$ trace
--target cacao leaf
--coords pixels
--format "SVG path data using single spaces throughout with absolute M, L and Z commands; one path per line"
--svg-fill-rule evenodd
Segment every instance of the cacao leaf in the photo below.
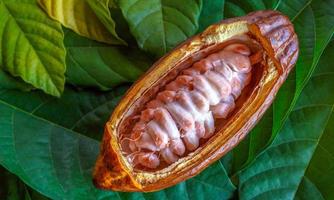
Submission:
M 202 32 L 203 30 L 209 26 L 222 20 L 224 16 L 224 4 L 225 0 L 213 0 L 209 1 L 203 1 L 203 4 L 201 13 L 199 19 L 199 27 L 198 32 Z
M 67 51 L 67 56 L 66 60 L 67 66 L 67 71 L 66 73 L 68 82 L 76 86 L 84 87 L 97 88 L 101 90 L 108 90 L 120 84 L 134 81 L 151 66 L 152 62 L 148 56 L 136 48 L 116 46 L 110 46 L 105 44 L 92 41 L 82 37 L 69 30 L 65 30 L 65 44 Z
M 115 0 L 85 0 L 96 15 L 98 18 L 109 32 L 118 40 L 122 43 L 120 44 L 126 44 L 126 42 L 120 38 L 116 32 L 116 24 L 114 20 L 111 15 L 111 11 L 109 8 L 109 6 L 114 7 L 116 4 Z
M 63 33 L 60 24 L 55 22 L 47 17 L 44 13 L 38 6 L 34 0 L 1 0 L 0 5 L 0 64 L 3 70 L 7 71 L 13 76 L 22 78 L 26 82 L 38 88 L 51 95 L 59 97 L 63 91 L 65 80 L 65 49 L 63 45 Z

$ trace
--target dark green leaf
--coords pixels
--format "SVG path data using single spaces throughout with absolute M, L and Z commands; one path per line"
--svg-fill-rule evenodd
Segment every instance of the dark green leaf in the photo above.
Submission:
M 226 0 L 225 11 L 225 17 L 230 18 L 230 17 L 241 16 L 245 15 L 250 12 L 257 10 L 274 9 L 280 1 L 281 0 L 246 0 L 242 1 L 236 0 Z
M 247 14 L 246 11 L 245 11 L 240 7 L 228 1 L 226 1 L 224 11 L 225 17 L 228 18 L 234 17 L 243 16 Z
M 0 166 L 0 181 L 1 179 L 0 186 L 0 199 L 5 200 L 46 200 L 48 199 L 37 192 L 33 190 L 26 185 L 18 178 L 13 174 L 7 171 L 7 170 Z
M 29 94 L 17 91 L 10 91 L 4 90 L 0 91 L 0 99 L 11 105 L 28 112 L 36 116 L 47 120 L 71 130 L 79 132 L 93 138 L 101 139 L 103 132 L 104 123 L 109 118 L 111 110 L 112 110 L 128 87 L 124 86 L 115 89 L 114 91 L 107 93 L 80 91 L 76 91 L 70 88 L 65 91 L 62 98 L 58 99 L 50 97 L 38 92 L 33 92 L 30 96 Z M 29 98 L 29 102 L 23 101 L 23 99 L 26 99 Z
M 193 190 L 188 194 L 189 199 L 219 199 L 219 200 L 232 198 L 236 189 L 236 188 L 232 183 L 228 177 L 227 173 L 224 167 L 221 162 L 217 162 L 212 165 L 207 169 L 199 175 L 187 181 L 186 182 L 187 186 Z
M 334 199 L 333 181 L 334 175 L 333 169 L 334 163 L 334 148 L 333 144 L 334 132 L 334 93 L 334 70 L 333 66 L 334 58 L 332 54 L 334 50 L 334 42 L 330 43 L 321 59 L 317 69 L 302 93 L 298 102 L 292 111 L 283 128 L 279 133 L 271 146 L 257 157 L 255 162 L 240 173 L 240 185 L 239 194 L 242 199 L 271 199 L 275 198 L 290 199 Z
M 123 15 L 121 10 L 117 7 L 111 7 L 109 8 L 111 16 L 115 21 L 116 23 L 116 30 L 117 34 L 121 35 L 124 40 L 126 40 L 129 46 L 137 46 L 137 44 L 136 40 L 133 35 L 132 35 L 127 22 Z
M 201 0 L 188 0 L 184 1 L 174 0 L 165 0 L 161 1 L 151 0 L 120 0 L 119 5 L 125 18 L 129 24 L 131 32 L 137 40 L 139 47 L 158 57 L 161 56 L 181 42 L 195 33 L 198 27 L 198 20 L 201 9 Z
M 24 82 L 18 78 L 14 77 L 13 77 L 8 73 L 2 70 L 1 71 L 1 66 L 0 68 L 0 89 L 17 89 L 25 91 L 28 91 L 32 89 L 33 87 L 30 85 Z
M 63 33 L 60 24 L 48 18 L 46 14 L 40 9 L 34 0 L 1 0 L 0 5 L 0 66 L 14 76 L 19 76 L 26 82 L 37 88 L 41 89 L 45 92 L 54 96 L 60 96 L 64 89 L 65 77 L 65 49 L 63 45 Z
M 223 14 L 224 8 L 224 4 L 225 0 L 210 0 L 208 1 L 203 1 L 203 4 L 201 13 L 199 19 L 199 28 L 198 32 L 202 32 L 203 30 L 209 26 L 222 20 L 224 16 L 224 12 Z
M 67 64 L 67 71 L 66 73 L 68 82 L 74 85 L 82 87 L 93 87 L 102 90 L 108 90 L 122 83 L 131 82 L 135 81 L 137 78 L 151 66 L 152 62 L 148 57 L 139 50 L 135 48 L 115 46 L 108 46 L 108 45 L 92 41 L 75 34 L 71 31 L 67 30 L 65 32 L 65 44 L 67 51 L 67 56 L 66 60 Z

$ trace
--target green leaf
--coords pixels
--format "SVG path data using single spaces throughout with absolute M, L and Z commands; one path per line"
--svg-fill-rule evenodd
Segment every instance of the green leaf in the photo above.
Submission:
M 86 0 L 37 0 L 40 5 L 49 16 L 54 19 L 61 23 L 66 27 L 71 29 L 77 33 L 83 36 L 90 38 L 94 40 L 111 44 L 127 44 L 115 33 L 115 24 L 112 18 L 106 16 L 106 12 L 102 4 L 98 3 L 94 4 L 91 0 L 92 9 Z M 103 19 L 101 23 L 100 19 Z M 96 13 L 95 15 L 94 10 Z
M 117 1 L 119 0 L 109 0 L 108 3 L 108 5 L 107 5 L 110 9 L 114 8 L 118 8 Z
M 240 173 L 240 180 L 239 196 L 243 199 L 270 199 L 274 198 L 291 199 L 334 199 L 333 183 L 334 149 L 333 143 L 334 133 L 334 93 L 334 69 L 332 64 L 334 59 L 332 54 L 334 50 L 334 42 L 330 43 L 321 59 L 317 68 L 309 82 L 303 91 L 298 102 L 291 113 L 282 129 L 270 147 L 259 155 L 254 163 Z
M 236 188 L 233 184 L 228 177 L 227 173 L 223 165 L 219 161 L 212 165 L 199 175 L 193 178 L 186 182 L 187 186 L 192 189 L 189 195 L 189 199 L 221 199 L 219 200 L 227 199 L 231 199 L 233 196 Z
M 229 18 L 239 16 L 243 16 L 250 12 L 257 10 L 276 9 L 277 5 L 281 3 L 281 0 L 246 0 L 242 1 L 234 0 L 226 0 L 225 9 L 225 16 Z
M 198 32 L 202 32 L 203 30 L 209 26 L 222 20 L 224 16 L 223 11 L 224 13 L 224 4 L 225 0 L 212 0 L 208 1 L 203 1 L 203 4 L 201 13 L 199 19 L 199 28 Z
M 123 87 L 106 94 L 94 92 L 80 92 L 67 88 L 60 99 L 52 98 L 39 92 L 26 93 L 7 90 L 0 90 L 0 143 L 0 163 L 23 180 L 26 184 L 52 199 L 99 199 L 103 198 L 138 199 L 168 199 L 172 198 L 183 199 L 194 199 L 207 196 L 213 199 L 219 199 L 231 197 L 236 189 L 229 179 L 223 166 L 218 162 L 195 178 L 171 188 L 154 193 L 122 193 L 108 192 L 96 189 L 92 184 L 92 169 L 99 151 L 99 141 L 90 138 L 101 138 L 104 124 L 116 103 L 127 87 Z
M 60 24 L 50 20 L 36 4 L 34 0 L 1 0 L 0 5 L 0 66 L 14 76 L 19 76 L 26 82 L 37 88 L 41 89 L 45 92 L 54 96 L 60 96 L 64 89 L 65 77 L 65 50 L 63 44 L 63 33 Z
M 116 30 L 116 24 L 114 20 L 111 15 L 109 8 L 110 5 L 114 6 L 116 3 L 115 4 L 114 0 L 85 0 L 96 15 L 98 18 L 109 32 L 118 40 L 123 44 L 126 44 L 126 42 L 124 41 L 117 35 Z
M 68 82 L 76 86 L 97 88 L 101 90 L 108 90 L 120 84 L 134 81 L 151 66 L 152 62 L 149 58 L 138 49 L 127 47 L 129 48 L 122 47 L 110 46 L 83 38 L 70 31 L 65 31 L 65 44 L 67 51 L 67 56 L 66 60 L 67 66 L 67 71 L 66 73 Z
M 59 125 L 93 138 L 100 140 L 102 137 L 104 124 L 110 116 L 112 110 L 128 87 L 129 86 L 123 86 L 114 89 L 112 92 L 107 93 L 80 91 L 76 91 L 70 88 L 64 91 L 63 97 L 59 99 L 50 97 L 38 92 L 32 92 L 31 95 L 22 92 L 9 90 L 0 90 L 0 100 L 5 101 L 5 102 L 18 108 L 33 114 L 37 117 L 42 118 Z M 22 100 L 29 98 L 29 102 L 28 103 Z M 54 114 L 59 113 L 61 114 Z
M 120 8 L 118 7 L 113 6 L 109 8 L 111 17 L 114 19 L 116 24 L 117 24 L 116 28 L 116 32 L 120 35 L 121 35 L 123 39 L 127 42 L 129 46 L 138 46 L 137 43 L 136 39 L 134 37 L 131 33 L 130 29 L 126 20 Z
M 197 31 L 198 25 L 198 20 L 200 13 L 202 4 L 200 0 L 188 0 L 184 1 L 174 0 L 165 0 L 161 1 L 151 0 L 120 0 L 119 4 L 124 16 L 129 24 L 131 32 L 135 37 L 138 43 L 139 47 L 152 54 L 158 57 L 161 56 L 192 35 Z
M 235 156 L 235 159 L 242 159 L 234 161 L 234 173 L 251 163 L 259 153 L 269 145 L 273 140 L 282 127 L 299 97 L 302 90 L 308 81 L 317 64 L 319 59 L 333 34 L 334 30 L 334 14 L 330 7 L 334 6 L 333 1 L 313 0 L 314 1 L 305 0 L 301 1 L 297 0 L 294 1 L 280 0 L 273 8 L 277 9 L 289 16 L 293 23 L 299 39 L 300 51 L 299 58 L 295 67 L 282 87 L 277 95 L 272 107 L 272 115 L 262 119 L 263 121 L 251 132 L 249 137 L 243 143 L 236 151 L 244 154 L 248 151 L 248 156 L 240 155 Z M 243 1 L 232 5 L 248 12 L 251 9 L 260 8 L 247 1 Z
M 24 91 L 29 91 L 34 88 L 30 85 L 24 82 L 18 78 L 17 77 L 13 77 L 8 73 L 2 70 L 0 70 L 0 89 L 18 89 Z

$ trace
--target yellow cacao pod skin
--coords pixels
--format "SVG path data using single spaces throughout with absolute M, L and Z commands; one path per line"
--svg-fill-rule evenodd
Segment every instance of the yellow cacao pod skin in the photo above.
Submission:
M 137 191 L 146 192 L 159 190 L 169 187 L 194 176 L 198 174 L 212 163 L 220 158 L 239 143 L 256 124 L 273 101 L 277 92 L 296 62 L 299 50 L 297 37 L 292 24 L 287 17 L 276 11 L 256 11 L 243 17 L 224 20 L 209 27 L 203 32 L 189 39 L 177 47 L 154 64 L 151 69 L 138 80 L 128 91 L 113 112 L 111 117 L 106 124 L 100 153 L 95 166 L 93 177 L 93 181 L 96 187 L 118 191 Z M 253 85 L 238 99 L 236 111 L 227 119 L 223 123 L 217 122 L 215 134 L 193 152 L 181 158 L 174 163 L 155 170 L 143 170 L 137 169 L 126 159 L 119 140 L 121 134 L 131 131 L 127 127 L 134 123 L 130 119 L 132 115 L 141 111 L 142 106 L 160 90 L 174 76 L 183 68 L 192 64 L 197 59 L 204 55 L 208 55 L 220 49 L 230 41 L 234 41 L 235 36 L 247 34 L 261 46 L 262 60 L 254 71 L 254 77 Z

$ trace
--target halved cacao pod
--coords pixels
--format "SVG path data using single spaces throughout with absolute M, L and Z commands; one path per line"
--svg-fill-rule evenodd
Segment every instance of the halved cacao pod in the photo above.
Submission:
M 191 38 L 184 42 L 154 64 L 154 66 L 131 87 L 115 109 L 110 119 L 106 125 L 100 153 L 94 171 L 94 183 L 97 187 L 119 191 L 156 191 L 171 186 L 196 175 L 225 154 L 239 143 L 254 126 L 272 102 L 278 90 L 287 77 L 298 57 L 298 40 L 292 24 L 287 17 L 276 11 L 257 11 L 242 17 L 225 20 L 208 28 L 202 33 Z M 233 110 L 224 119 L 214 118 L 214 135 L 200 140 L 196 148 L 182 154 L 177 160 L 171 161 L 161 159 L 156 165 L 147 165 L 153 158 L 142 159 L 140 167 L 127 158 L 132 153 L 121 142 L 121 138 L 131 133 L 138 122 L 138 117 L 149 101 L 156 98 L 158 92 L 166 90 L 166 85 L 174 80 L 195 63 L 211 56 L 234 43 L 245 45 L 250 50 L 251 74 L 251 79 L 235 99 Z

